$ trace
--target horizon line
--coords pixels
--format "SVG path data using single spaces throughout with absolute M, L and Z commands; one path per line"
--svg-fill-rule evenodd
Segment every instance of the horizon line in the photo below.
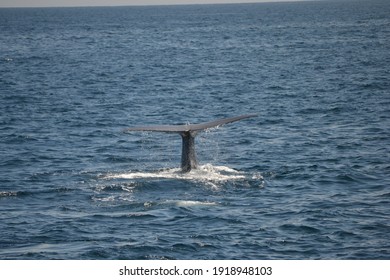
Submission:
M 3 8 L 7 9 L 8 8 L 68 8 L 82 8 L 105 7 L 132 7 L 155 6 L 177 6 L 198 5 L 208 5 L 245 4 L 262 4 L 267 3 L 302 2 L 317 2 L 321 0 L 279 0 L 274 1 L 272 0 L 256 0 L 252 1 L 250 0 L 242 2 L 236 1 L 226 1 L 228 2 L 216 1 L 217 2 L 212 1 L 208 3 L 202 2 L 198 2 L 195 0 L 189 3 L 183 2 L 177 1 L 179 2 L 163 3 L 140 3 L 118 4 L 99 4 L 93 5 L 89 4 L 71 5 L 33 5 L 2 6 L 0 4 L 0 9 Z

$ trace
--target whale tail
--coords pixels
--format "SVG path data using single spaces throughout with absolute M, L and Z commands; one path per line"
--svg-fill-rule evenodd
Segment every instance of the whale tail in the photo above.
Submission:
M 208 129 L 244 119 L 254 117 L 258 114 L 247 114 L 234 117 L 219 119 L 214 121 L 196 124 L 174 125 L 165 125 L 143 126 L 134 127 L 128 128 L 124 130 L 125 132 L 138 131 L 149 131 L 171 133 L 177 133 L 181 135 L 182 139 L 182 149 L 181 164 L 181 168 L 183 172 L 188 172 L 192 170 L 197 168 L 197 162 L 195 148 L 195 136 L 200 132 Z

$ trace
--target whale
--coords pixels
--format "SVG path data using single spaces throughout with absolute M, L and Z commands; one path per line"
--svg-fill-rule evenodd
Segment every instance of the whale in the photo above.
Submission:
M 258 116 L 257 114 L 247 114 L 233 117 L 225 118 L 207 122 L 195 124 L 169 125 L 161 125 L 141 126 L 131 127 L 124 129 L 125 133 L 137 131 L 147 131 L 156 132 L 171 133 L 175 133 L 179 134 L 182 138 L 181 170 L 183 172 L 189 172 L 194 169 L 197 169 L 198 163 L 196 155 L 195 144 L 195 137 L 201 132 L 211 128 L 215 128 L 223 125 L 241 120 Z

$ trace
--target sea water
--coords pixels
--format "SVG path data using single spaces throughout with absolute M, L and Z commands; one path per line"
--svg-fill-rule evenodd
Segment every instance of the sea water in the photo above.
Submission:
M 131 7 L 0 9 L 0 259 L 390 259 L 390 3 L 386 1 L 315 1 L 317 2 Z M 145 132 L 122 133 L 127 126 L 196 123 L 255 112 L 259 116 L 198 134 L 196 146 L 200 168 L 190 173 L 180 173 L 181 140 L 179 135 Z

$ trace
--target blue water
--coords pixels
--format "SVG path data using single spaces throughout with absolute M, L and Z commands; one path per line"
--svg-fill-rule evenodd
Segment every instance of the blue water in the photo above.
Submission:
M 0 9 L 0 259 L 390 259 L 390 1 L 327 2 L 273 3 L 263 4 L 88 8 Z M 181 140 L 178 135 L 154 133 L 123 133 L 123 128 L 138 125 L 196 123 L 247 113 L 259 113 L 258 117 L 245 120 L 208 131 L 196 137 L 200 169 L 188 174 L 179 173 Z

